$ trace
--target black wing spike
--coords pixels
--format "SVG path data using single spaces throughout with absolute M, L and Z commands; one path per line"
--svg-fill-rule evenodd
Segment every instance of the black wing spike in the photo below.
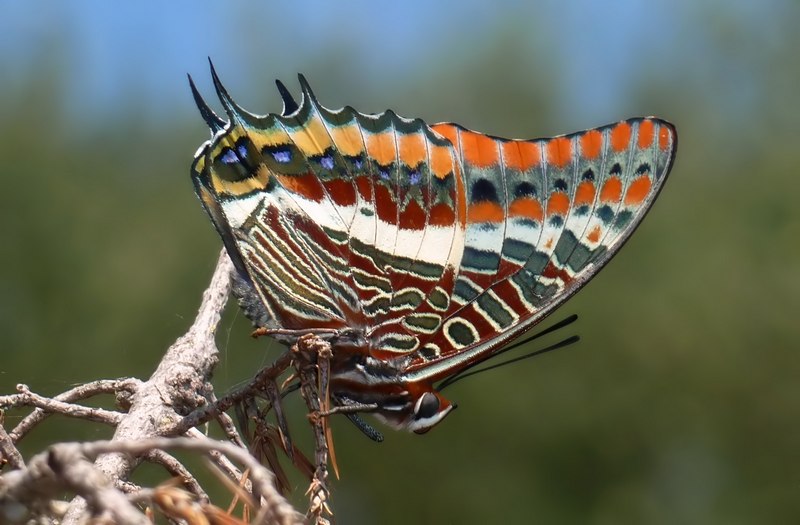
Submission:
M 304 98 L 306 98 L 315 106 L 319 105 L 317 100 L 307 80 L 303 74 L 298 74 L 298 78 Z
M 295 112 L 299 109 L 299 106 L 285 85 L 281 81 L 276 79 L 275 82 L 283 102 L 283 109 L 281 115 L 286 116 Z
M 217 95 L 227 113 L 231 119 L 239 120 L 235 104 L 226 89 L 223 85 L 216 71 L 212 61 L 211 61 L 210 56 L 208 59 L 213 82 Z
M 224 128 L 226 122 L 217 115 L 214 112 L 205 101 L 200 94 L 191 76 L 187 74 L 193 97 L 202 117 L 212 131 L 212 135 Z
M 210 58 L 209 63 L 213 82 L 217 95 L 229 117 L 233 120 L 241 123 L 250 124 L 257 123 L 258 117 L 246 111 L 236 104 L 225 88 L 220 79 Z

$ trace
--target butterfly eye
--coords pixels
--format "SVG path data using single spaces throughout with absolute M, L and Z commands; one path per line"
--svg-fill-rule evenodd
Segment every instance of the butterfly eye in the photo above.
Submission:
M 435 394 L 426 391 L 420 399 L 415 410 L 415 419 L 426 419 L 435 415 L 439 410 L 440 406 L 440 402 L 438 398 Z

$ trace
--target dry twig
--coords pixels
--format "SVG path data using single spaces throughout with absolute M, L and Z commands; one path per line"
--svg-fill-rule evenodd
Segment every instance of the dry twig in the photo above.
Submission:
M 225 483 L 257 513 L 255 523 L 301 523 L 302 518 L 283 497 L 275 485 L 275 476 L 251 454 L 226 410 L 234 407 L 249 415 L 239 420 L 245 426 L 251 416 L 257 422 L 253 452 L 275 468 L 283 486 L 288 485 L 275 453 L 276 442 L 302 471 L 312 475 L 310 516 L 316 523 L 327 523 L 332 514 L 328 505 L 327 468 L 330 439 L 326 415 L 331 409 L 327 386 L 328 342 L 308 335 L 291 350 L 284 353 L 270 366 L 260 371 L 250 382 L 217 400 L 209 380 L 219 358 L 214 335 L 230 290 L 231 263 L 223 251 L 192 328 L 170 347 L 148 381 L 134 379 L 102 380 L 82 385 L 49 399 L 20 384 L 16 394 L 0 396 L 0 407 L 35 407 L 9 434 L 0 427 L 0 461 L 15 469 L 0 476 L 0 522 L 18 522 L 33 514 L 56 517 L 66 524 L 83 523 L 87 517 L 119 523 L 149 523 L 148 515 L 136 505 L 148 500 L 166 516 L 192 523 L 238 523 L 242 522 L 207 502 L 208 496 L 193 474 L 167 451 L 177 449 L 201 452 L 231 481 Z M 115 426 L 115 434 L 110 441 L 86 443 L 60 443 L 31 458 L 27 466 L 14 445 L 51 414 L 60 414 Z M 277 379 L 294 367 L 309 410 L 316 443 L 314 467 L 291 443 L 280 403 L 282 395 Z M 189 493 L 169 484 L 153 489 L 141 488 L 127 481 L 131 472 L 143 460 L 159 464 L 189 489 Z M 108 393 L 116 393 L 119 412 L 79 405 L 75 402 Z M 209 440 L 195 427 L 216 419 L 228 442 Z M 53 506 L 64 491 L 78 495 L 67 508 Z M 279 426 L 268 424 L 263 419 L 270 410 L 275 413 Z M 256 404 L 257 399 L 267 401 L 261 409 Z
M 113 393 L 119 398 L 133 393 L 141 382 L 134 377 L 114 380 L 97 380 L 75 387 L 55 397 L 54 400 L 69 403 L 103 394 Z M 17 425 L 10 434 L 12 441 L 17 442 L 38 424 L 54 412 L 49 412 L 41 408 L 37 408 Z M 4 405 L 1 400 L 0 405 Z

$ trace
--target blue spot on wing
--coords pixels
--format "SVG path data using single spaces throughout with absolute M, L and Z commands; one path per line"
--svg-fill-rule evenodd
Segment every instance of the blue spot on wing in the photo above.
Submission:
M 278 162 L 283 163 L 287 163 L 291 162 L 291 154 L 290 150 L 286 149 L 282 149 L 280 150 L 276 150 L 272 152 L 273 158 Z
M 234 151 L 230 149 L 226 149 L 220 157 L 220 161 L 227 165 L 239 163 L 239 158 Z

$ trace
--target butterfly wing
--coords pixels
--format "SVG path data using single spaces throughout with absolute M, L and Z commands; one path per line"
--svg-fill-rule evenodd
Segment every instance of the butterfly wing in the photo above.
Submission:
M 291 114 L 254 116 L 235 105 L 215 76 L 215 85 L 231 121 L 222 126 L 203 103 L 201 112 L 216 133 L 197 153 L 192 171 L 196 190 L 243 279 L 252 285 L 265 307 L 262 324 L 273 330 L 353 329 L 362 333 L 368 352 L 375 357 L 402 359 L 408 380 L 434 380 L 459 371 L 536 323 L 580 288 L 609 260 L 640 222 L 662 186 L 674 157 L 676 137 L 673 126 L 656 118 L 635 119 L 566 136 L 527 141 L 501 139 L 473 132 L 453 124 L 426 125 L 422 120 L 407 120 L 390 111 L 370 116 L 347 107 L 332 112 L 319 104 L 302 76 L 302 103 L 284 102 Z
M 287 115 L 254 116 L 238 108 L 217 81 L 217 89 L 230 119 L 197 153 L 192 171 L 195 188 L 238 270 L 257 292 L 265 306 L 265 328 L 277 330 L 353 329 L 362 332 L 370 350 L 392 356 L 417 349 L 419 339 L 399 322 L 425 299 L 427 292 L 456 267 L 461 253 L 450 249 L 463 235 L 454 210 L 464 197 L 457 156 L 453 145 L 419 120 L 406 120 L 389 111 L 379 115 L 364 115 L 348 107 L 333 112 L 319 105 L 302 77 L 303 99 L 295 111 Z M 202 102 L 201 112 L 206 116 L 211 111 Z
M 466 244 L 450 304 L 441 316 L 441 329 L 420 342 L 420 347 L 405 376 L 407 380 L 439 380 L 469 366 L 536 324 L 576 292 L 610 260 L 640 223 L 658 195 L 674 160 L 677 142 L 674 126 L 657 118 L 638 118 L 561 137 L 526 141 L 500 139 L 479 134 L 448 123 L 432 127 L 456 145 L 468 191 L 466 217 Z

